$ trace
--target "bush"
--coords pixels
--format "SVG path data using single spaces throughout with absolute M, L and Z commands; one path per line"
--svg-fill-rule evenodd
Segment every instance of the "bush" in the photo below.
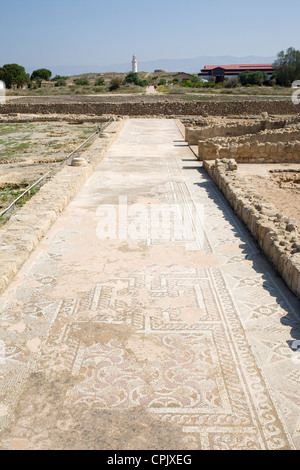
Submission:
M 66 86 L 66 81 L 64 80 L 57 80 L 55 84 L 55 87 L 62 87 Z
M 133 84 L 143 87 L 147 86 L 148 83 L 147 80 L 141 80 L 138 75 L 137 73 L 131 72 L 125 77 L 125 78 L 124 82 L 126 83 Z
M 81 86 L 87 86 L 89 85 L 89 81 L 86 79 L 76 79 L 72 81 L 76 84 L 74 85 Z
M 266 73 L 258 71 L 245 71 L 239 74 L 239 79 L 241 83 L 243 86 L 252 85 L 256 85 L 260 86 L 267 82 L 268 80 L 268 76 Z
M 67 80 L 68 77 L 64 76 L 56 75 L 51 81 L 66 80 Z
M 97 86 L 104 86 L 105 84 L 105 82 L 103 78 L 100 78 L 96 80 L 94 85 Z
M 168 93 L 170 92 L 169 88 L 164 86 L 165 85 L 159 85 L 159 92 L 164 93 Z
M 206 88 L 213 88 L 217 85 L 216 84 L 214 80 L 210 80 L 210 81 L 204 83 L 203 87 Z
M 122 84 L 122 80 L 119 78 L 113 78 L 110 82 L 109 91 L 114 91 L 118 89 L 119 89 Z
M 202 82 L 202 81 L 198 79 L 197 81 L 193 82 L 192 83 L 194 88 L 202 88 L 204 86 L 204 82 Z
M 139 77 L 137 73 L 131 72 L 125 77 L 125 83 L 132 83 L 138 85 L 139 79 Z
M 189 80 L 183 80 L 181 84 L 183 87 L 192 87 L 193 85 L 191 81 Z
M 202 81 L 200 80 L 199 79 L 197 75 L 191 78 L 191 80 L 183 80 L 181 85 L 184 87 L 195 88 L 202 88 L 204 85 Z
M 146 87 L 148 84 L 147 80 L 140 80 L 138 84 L 138 86 L 142 87 Z
M 167 83 L 166 79 L 161 79 L 158 84 L 159 86 L 162 85 L 166 85 Z
M 235 88 L 239 86 L 240 84 L 240 83 L 239 79 L 235 77 L 236 78 L 229 78 L 228 80 L 224 81 L 224 87 L 227 88 Z

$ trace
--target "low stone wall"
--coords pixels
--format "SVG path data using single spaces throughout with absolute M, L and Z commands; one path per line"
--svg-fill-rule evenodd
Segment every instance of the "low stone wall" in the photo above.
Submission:
M 69 114 L 65 115 L 61 114 L 45 114 L 41 115 L 35 114 L 26 114 L 12 113 L 10 114 L 0 114 L 0 123 L 11 123 L 34 122 L 67 122 L 73 124 L 80 124 L 88 122 L 95 123 L 104 123 L 108 122 L 111 118 L 116 119 L 116 116 L 112 115 L 104 115 L 100 116 L 76 114 L 76 115 Z
M 290 99 L 285 100 L 235 101 L 194 101 L 188 102 L 180 100 L 168 100 L 157 102 L 147 102 L 142 100 L 123 102 L 97 102 L 55 103 L 29 104 L 19 103 L 14 100 L 4 105 L 0 105 L 0 114 L 9 114 L 13 113 L 30 114 L 93 114 L 98 116 L 112 114 L 120 116 L 191 116 L 195 115 L 200 116 L 258 115 L 264 112 L 274 115 L 295 115 L 300 113 L 300 105 L 294 105 Z
M 95 137 L 95 140 L 89 149 L 82 153 L 81 157 L 85 158 L 88 162 L 87 166 L 79 167 L 67 165 L 59 172 L 34 195 L 23 207 L 19 209 L 0 230 L 0 294 L 4 291 L 31 253 L 59 215 L 82 186 L 103 158 L 108 149 L 116 138 L 118 133 L 124 125 L 125 121 L 114 123 L 111 134 L 109 125 L 105 131 L 108 137 L 104 138 Z
M 248 184 L 245 178 L 236 174 L 237 165 L 234 160 L 226 159 L 218 160 L 213 161 L 204 161 L 204 167 L 217 184 L 231 206 L 242 221 L 243 221 L 259 244 L 265 254 L 282 277 L 289 288 L 300 299 L 300 227 L 296 224 L 295 219 L 289 218 L 278 212 L 275 206 L 271 204 L 256 192 L 254 188 Z
M 209 139 L 216 138 L 237 137 L 245 135 L 256 134 L 262 131 L 280 129 L 289 124 L 294 122 L 295 118 L 288 118 L 284 119 L 280 118 L 270 118 L 268 119 L 259 119 L 252 123 L 242 122 L 237 123 L 235 122 L 230 122 L 214 124 L 199 128 L 186 127 L 185 138 L 186 142 L 190 145 L 198 145 L 199 140 L 203 141 Z
M 288 129 L 282 129 L 274 131 L 264 131 L 254 135 L 247 135 L 236 138 L 227 138 L 223 139 L 217 138 L 204 141 L 198 140 L 198 158 L 201 160 L 214 160 L 217 158 L 233 158 L 238 162 L 263 162 L 267 163 L 276 162 L 293 162 L 300 161 L 300 130 L 299 126 L 293 126 Z
M 263 124 L 261 120 L 257 122 L 252 124 L 228 123 L 222 123 L 208 126 L 198 129 L 186 127 L 185 139 L 189 145 L 197 145 L 199 140 L 204 140 L 212 138 L 221 137 L 236 136 L 240 136 L 246 134 L 255 134 L 263 129 Z

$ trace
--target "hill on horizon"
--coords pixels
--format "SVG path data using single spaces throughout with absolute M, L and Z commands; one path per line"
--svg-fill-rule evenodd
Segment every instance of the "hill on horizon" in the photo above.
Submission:
M 161 69 L 176 73 L 176 72 L 197 73 L 206 65 L 225 65 L 242 63 L 245 64 L 268 63 L 273 63 L 275 59 L 275 56 L 268 57 L 254 56 L 234 57 L 236 56 L 202 56 L 197 58 L 185 59 L 160 59 L 148 61 L 138 61 L 138 70 L 140 71 L 153 73 L 157 69 Z M 113 64 L 103 66 L 99 65 L 64 65 L 56 66 L 58 65 L 49 66 L 49 64 L 45 64 L 33 67 L 33 66 L 26 67 L 26 71 L 30 74 L 34 70 L 44 67 L 50 69 L 52 72 L 52 76 L 59 75 L 63 75 L 67 76 L 78 75 L 89 73 L 99 73 L 114 72 L 125 73 L 131 71 L 131 60 L 125 63 Z

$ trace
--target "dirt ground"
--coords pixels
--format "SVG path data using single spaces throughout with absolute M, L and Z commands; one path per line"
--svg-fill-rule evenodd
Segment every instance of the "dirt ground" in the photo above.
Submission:
M 8 101 L 26 104 L 79 103 L 99 103 L 103 102 L 116 103 L 123 103 L 142 102 L 146 103 L 163 102 L 202 101 L 253 101 L 266 100 L 286 101 L 289 96 L 267 95 L 245 95 L 223 94 L 209 92 L 175 93 L 157 93 L 153 94 L 139 93 L 132 94 L 130 93 L 118 93 L 96 94 L 82 94 L 76 95 L 72 94 L 52 95 L 30 96 L 8 96 Z
M 299 225 L 300 223 L 300 164 L 238 164 L 238 173 L 247 177 L 248 182 L 267 200 L 278 208 L 278 211 L 289 217 L 294 217 Z
M 0 123 L 0 213 L 30 185 L 51 170 L 56 173 L 61 168 L 63 160 L 74 150 L 84 142 L 97 128 L 96 123 L 85 123 L 76 125 L 66 122 L 29 122 L 15 123 L 7 122 L 5 123 Z

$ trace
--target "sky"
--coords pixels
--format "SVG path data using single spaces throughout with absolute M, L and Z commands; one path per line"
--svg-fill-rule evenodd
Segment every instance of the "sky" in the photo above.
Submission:
M 256 0 L 154 0 L 148 1 L 132 0 L 0 0 L 0 66 L 6 63 L 17 63 L 24 66 L 45 67 L 55 65 L 106 65 L 130 62 L 134 53 L 142 62 L 156 59 L 193 58 L 201 56 L 219 56 L 223 55 L 238 56 L 274 56 L 281 50 L 285 50 L 290 46 L 300 49 L 299 19 L 300 15 L 300 0 L 292 0 L 286 2 L 275 0 L 270 1 Z

